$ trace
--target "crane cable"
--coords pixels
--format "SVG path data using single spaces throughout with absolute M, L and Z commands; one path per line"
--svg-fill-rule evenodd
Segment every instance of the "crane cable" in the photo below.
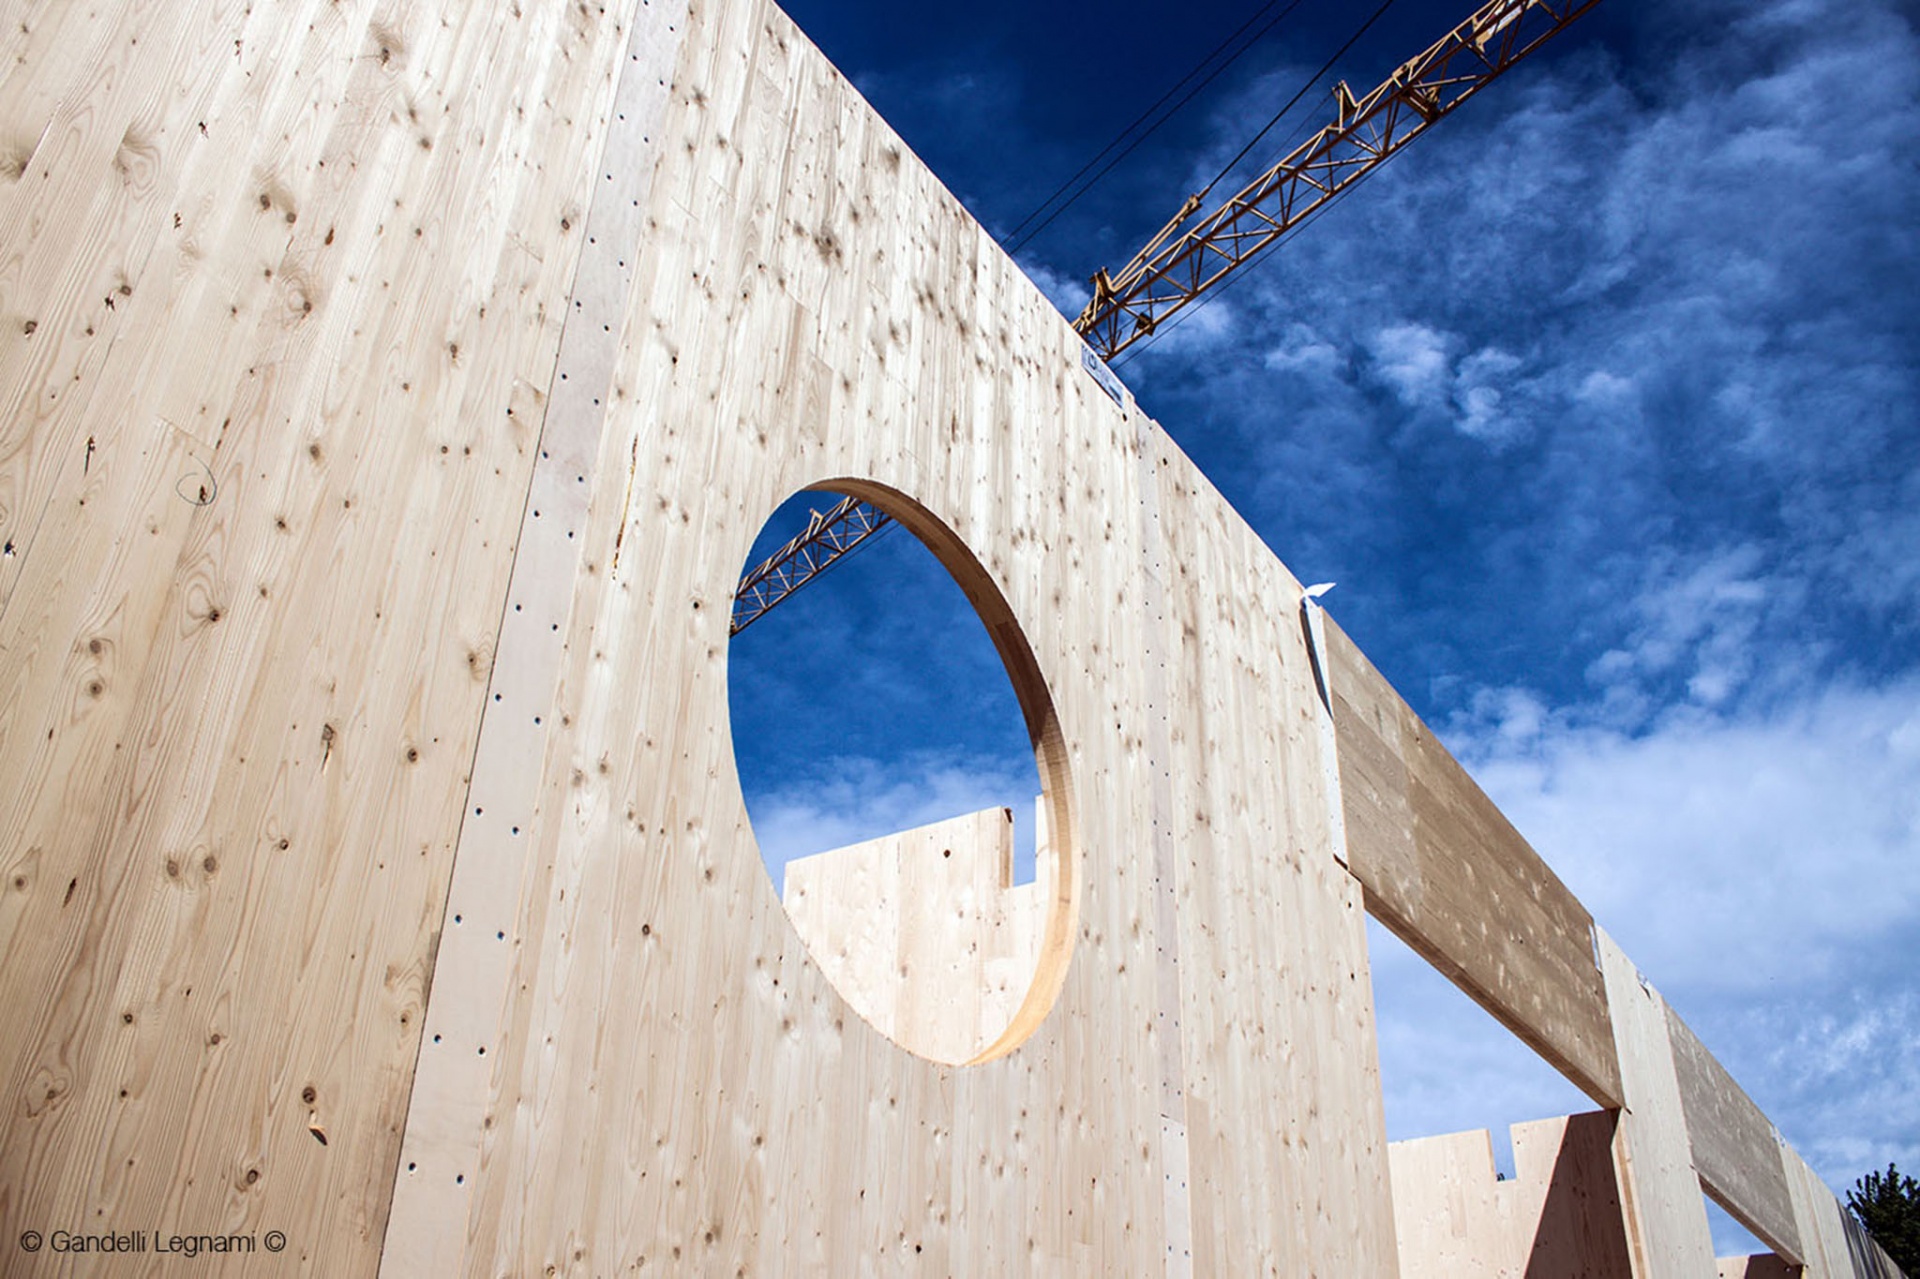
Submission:
M 1198 194 L 1202 200 L 1305 96 L 1396 1 L 1384 0 L 1367 20 L 1292 97 L 1215 177 Z M 1242 271 L 1216 288 L 1161 329 L 1123 355 L 1114 368 L 1122 368 L 1225 291 L 1247 273 Z M 1285 239 L 1292 238 L 1345 198 L 1351 191 L 1342 191 L 1330 202 L 1315 211 Z
M 1230 66 L 1298 7 L 1302 0 L 1293 0 L 1181 97 L 1179 101 L 1130 142 L 1103 167 L 1024 236 L 1021 231 L 1154 114 L 1208 65 L 1281 1 L 1267 0 L 1266 4 L 1211 51 L 1167 91 L 1012 228 L 1001 242 L 1011 255 L 1027 245 L 1049 225 Z
M 1384 0 L 1367 20 L 1273 116 L 1240 151 L 1197 195 L 1203 200 L 1214 188 L 1302 99 L 1365 34 L 1397 0 Z
M 1123 369 L 1190 318 L 1222 295 L 1250 273 L 1242 270 L 1223 281 L 1144 339 L 1120 354 L 1111 366 L 1116 373 Z M 1315 211 L 1285 238 L 1291 239 L 1344 199 L 1348 193 L 1344 191 Z M 1256 258 L 1250 258 L 1243 265 L 1251 264 L 1258 257 L 1264 257 L 1279 241 L 1262 248 Z
M 1252 273 L 1242 270 L 1220 283 L 1151 334 L 1122 353 L 1112 366 L 1116 372 L 1125 367 L 1192 316 L 1224 294 L 1230 288 Z M 1349 196 L 1356 184 L 1350 184 L 1312 212 L 1282 238 L 1289 241 L 1311 226 Z M 1277 239 L 1262 248 L 1242 265 L 1249 265 L 1283 242 Z M 1380 164 L 1382 168 L 1398 155 L 1397 151 Z

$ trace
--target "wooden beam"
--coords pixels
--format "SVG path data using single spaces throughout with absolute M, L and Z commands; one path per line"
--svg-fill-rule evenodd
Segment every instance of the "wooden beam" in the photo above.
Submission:
M 1592 917 L 1330 617 L 1325 627 L 1349 865 L 1366 890 L 1367 910 L 1596 1101 L 1608 1107 L 1621 1105 L 1621 1082 L 1603 982 L 1595 962 Z
M 1782 1160 L 1782 1143 L 1764 1115 L 1672 1008 L 1668 1007 L 1669 1036 L 1695 1164 L 1702 1184 L 1717 1202 L 1783 1257 L 1798 1265 L 1803 1258 L 1793 1201 Z

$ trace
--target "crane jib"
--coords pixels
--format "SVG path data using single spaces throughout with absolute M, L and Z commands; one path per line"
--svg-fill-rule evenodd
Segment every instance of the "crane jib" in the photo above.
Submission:
M 1190 196 L 1178 214 L 1121 270 L 1094 274 L 1094 294 L 1074 326 L 1106 361 L 1153 333 L 1173 315 L 1331 203 L 1423 131 L 1590 9 L 1598 0 L 1492 0 L 1423 53 L 1403 64 L 1370 93 L 1356 99 L 1344 81 L 1334 87 L 1335 119 L 1184 234 L 1174 234 L 1197 211 L 1198 201 Z

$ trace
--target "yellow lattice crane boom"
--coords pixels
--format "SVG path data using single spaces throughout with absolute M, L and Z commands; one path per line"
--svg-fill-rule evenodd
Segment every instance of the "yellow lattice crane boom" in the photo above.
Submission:
M 1191 195 L 1179 211 L 1119 272 L 1098 271 L 1092 278 L 1094 294 L 1074 325 L 1099 356 L 1109 360 L 1142 338 L 1365 177 L 1410 141 L 1594 6 L 1595 0 L 1492 0 L 1423 53 L 1403 64 L 1367 95 L 1356 98 L 1343 80 L 1334 88 L 1336 118 L 1182 235 L 1179 230 L 1200 212 L 1204 195 Z

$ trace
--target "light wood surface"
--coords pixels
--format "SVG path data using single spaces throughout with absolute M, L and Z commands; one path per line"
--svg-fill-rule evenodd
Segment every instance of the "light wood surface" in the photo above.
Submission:
M 1512 1129 L 1517 1195 L 1522 1205 L 1521 1217 L 1536 1222 L 1521 1272 L 1529 1279 L 1632 1279 L 1631 1261 L 1624 1210 L 1612 1153 L 1618 1125 L 1618 1112 L 1599 1111 L 1517 1124 Z
M 786 862 L 782 901 L 796 932 L 837 992 L 881 1034 L 918 1055 L 954 1065 L 969 1061 L 1000 1039 L 1033 982 L 1046 920 L 1051 856 L 1038 855 L 1035 881 L 1013 885 L 1013 814 L 1007 809 L 993 808 Z
M 1389 1152 L 1401 1279 L 1425 1279 L 1429 1276 L 1511 1279 L 1514 1274 L 1515 1232 L 1510 1191 L 1498 1180 L 1490 1134 L 1483 1130 L 1391 1142 Z
M 568 205 L 545 234 L 577 250 L 577 267 L 559 314 L 561 333 L 553 367 L 539 388 L 522 386 L 507 415 L 531 467 L 521 501 L 506 596 L 492 645 L 481 726 L 470 764 L 447 897 L 441 909 L 432 1001 L 414 1078 L 381 1272 L 396 1276 L 451 1273 L 461 1263 L 480 1179 L 474 1173 L 494 1143 L 496 1075 L 504 1046 L 517 1032 L 507 994 L 519 948 L 538 942 L 538 931 L 526 913 L 544 866 L 528 852 L 539 817 L 539 783 L 551 731 L 571 713 L 556 682 L 574 631 L 568 620 L 576 577 L 599 573 L 584 538 L 594 484 L 622 486 L 623 477 L 599 469 L 603 431 L 618 393 L 611 374 L 620 348 L 622 304 L 638 267 L 634 246 L 643 238 L 641 203 L 662 150 L 659 127 L 668 95 L 663 83 L 678 58 L 685 4 L 651 0 L 639 7 L 606 74 L 613 100 L 601 108 L 606 136 L 581 199 Z
M 1511 1128 L 1516 1175 L 1497 1180 L 1489 1134 L 1485 1130 L 1395 1142 L 1389 1145 L 1402 1278 L 1412 1279 L 1633 1279 L 1625 1222 L 1612 1159 L 1616 1115 L 1604 1111 L 1521 1123 Z
M 1818 1177 L 1795 1150 L 1782 1146 L 1782 1160 L 1791 1194 L 1805 1268 L 1805 1279 L 1853 1279 L 1854 1272 L 1842 1218 L 1849 1215 L 1834 1194 Z
M 1717 1258 L 1717 1279 L 1801 1279 L 1803 1272 L 1801 1268 L 1772 1253 L 1745 1256 Z
M 1848 1214 L 1844 1219 L 1844 1226 L 1848 1239 L 1848 1247 L 1854 1275 L 1859 1279 L 1901 1279 L 1903 1272 L 1892 1261 L 1878 1243 L 1871 1238 L 1857 1219 Z
M 626 13 L 537 0 L 504 10 L 373 3 L 182 3 L 16 8 L 0 103 L 0 451 L 0 704 L 0 966 L 1 1208 L 14 1273 L 18 1230 L 102 1227 L 287 1234 L 286 1252 L 229 1266 L 369 1275 L 379 1255 L 458 821 L 537 425 L 506 414 L 547 386 L 579 239 L 554 230 L 588 193 Z
M 1068 324 L 786 18 L 763 0 L 520 0 L 499 9 L 399 0 L 185 0 L 173 5 L 28 5 L 0 36 L 0 684 L 0 1237 L 59 1227 L 286 1233 L 286 1252 L 204 1260 L 205 1273 L 1273 1275 L 1363 1279 L 1399 1273 L 1363 916 L 1368 905 L 1585 1089 L 1626 1103 L 1628 1220 L 1644 1256 L 1692 1258 L 1675 1179 L 1693 1175 L 1663 1007 L 1614 961 L 1602 985 L 1584 912 L 1330 621 L 1317 680 L 1298 583 L 1155 423 L 1093 382 Z M 727 611 L 736 572 L 770 512 L 810 485 L 876 500 L 926 543 L 968 593 L 1005 661 L 1034 743 L 1053 858 L 1024 994 L 966 1067 L 909 1053 L 848 1008 L 764 876 L 735 773 L 726 695 Z M 64 1273 L 59 1258 L 6 1253 L 8 1271 Z M 77 1271 L 148 1273 L 142 1260 L 89 1258 Z
M 1715 1257 L 1705 1203 L 1695 1167 L 1668 1031 L 1667 1010 L 1663 999 L 1604 930 L 1596 930 L 1596 943 L 1611 1008 L 1625 1095 L 1615 1146 L 1620 1185 L 1625 1195 L 1636 1279 L 1684 1279 L 1712 1273 Z

